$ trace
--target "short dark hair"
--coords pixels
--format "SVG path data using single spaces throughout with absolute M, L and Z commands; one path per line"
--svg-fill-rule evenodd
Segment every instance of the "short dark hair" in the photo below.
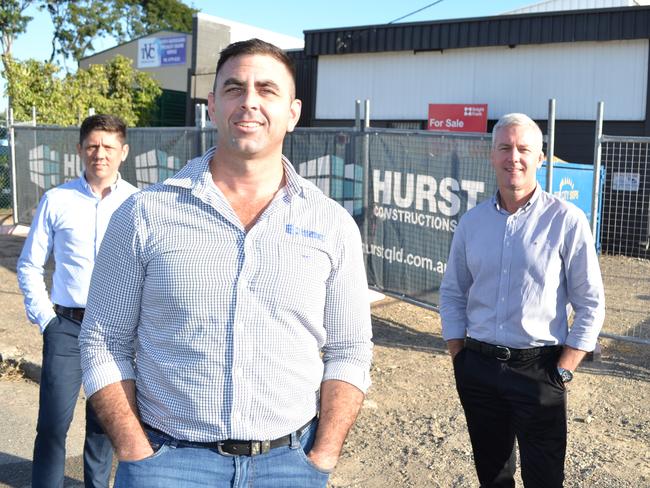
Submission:
M 216 77 L 224 64 L 230 59 L 238 56 L 247 55 L 265 55 L 273 57 L 285 66 L 290 74 L 292 80 L 295 88 L 295 69 L 294 64 L 290 57 L 280 48 L 272 44 L 253 37 L 252 39 L 232 43 L 222 50 L 216 68 L 215 79 L 213 91 L 216 91 Z
M 121 143 L 124 144 L 126 140 L 127 130 L 125 122 L 117 116 L 105 114 L 98 114 L 87 117 L 82 123 L 80 129 L 80 135 L 79 144 L 82 145 L 84 141 L 92 131 L 98 130 L 118 134 Z

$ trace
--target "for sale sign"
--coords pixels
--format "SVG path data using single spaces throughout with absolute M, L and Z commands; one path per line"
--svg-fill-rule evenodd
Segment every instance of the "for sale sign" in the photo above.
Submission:
M 459 132 L 475 132 L 484 133 L 487 129 L 487 104 L 429 104 L 428 121 L 428 130 Z

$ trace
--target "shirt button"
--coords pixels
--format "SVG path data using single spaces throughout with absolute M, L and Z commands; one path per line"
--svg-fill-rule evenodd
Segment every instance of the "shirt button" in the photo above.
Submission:
M 235 375 L 240 378 L 243 376 L 243 372 L 242 368 L 239 367 L 235 369 Z
M 507 269 L 504 268 L 503 271 L 504 274 L 507 274 Z
M 501 297 L 501 302 L 504 302 L 505 300 L 505 298 L 503 297 Z

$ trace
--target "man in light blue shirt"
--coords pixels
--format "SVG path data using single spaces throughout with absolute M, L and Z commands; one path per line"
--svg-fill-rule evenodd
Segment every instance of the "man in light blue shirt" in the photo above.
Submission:
M 30 232 L 18 261 L 17 270 L 19 285 L 23 293 L 28 319 L 39 327 L 43 335 L 43 351 L 38 420 L 32 467 L 32 487 L 63 487 L 65 458 L 65 441 L 81 386 L 81 373 L 78 339 L 95 258 L 112 214 L 137 188 L 120 178 L 118 170 L 128 154 L 125 123 L 117 117 L 106 115 L 94 115 L 84 120 L 81 126 L 78 152 L 84 166 L 83 176 L 45 192 L 32 221 Z M 108 487 L 112 461 L 112 451 L 109 439 L 104 434 L 93 410 L 87 402 L 86 415 L 86 438 L 84 448 L 84 478 L 86 487 Z M 54 258 L 55 267 L 50 297 L 44 280 L 44 267 L 51 254 Z
M 177 175 L 129 198 L 112 219 L 95 267 L 80 339 L 84 387 L 114 445 L 119 462 L 114 486 L 145 488 L 165 486 L 291 488 L 325 487 L 368 388 L 372 346 L 370 315 L 360 233 L 348 212 L 299 175 L 282 153 L 283 139 L 299 120 L 301 102 L 296 99 L 292 62 L 282 50 L 257 38 L 232 44 L 223 50 L 217 65 L 214 89 L 208 98 L 210 116 L 217 129 L 217 146 L 187 164 Z
M 594 349 L 604 318 L 604 290 L 594 243 L 586 217 L 577 207 L 541 190 L 536 180 L 536 171 L 543 161 L 541 129 L 524 114 L 507 114 L 494 126 L 491 162 L 496 174 L 498 192 L 493 198 L 479 205 L 463 216 L 455 233 L 446 271 L 440 289 L 443 336 L 452 357 L 458 393 L 465 412 L 479 481 L 482 487 L 514 487 L 515 437 L 520 447 L 522 478 L 526 487 L 555 488 L 563 485 L 566 444 L 566 385 L 586 353 Z M 572 309 L 574 313 L 571 328 L 568 319 Z

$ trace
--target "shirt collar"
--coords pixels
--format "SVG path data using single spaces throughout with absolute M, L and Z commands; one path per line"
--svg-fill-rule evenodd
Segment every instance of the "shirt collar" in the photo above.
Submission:
M 526 212 L 532 208 L 532 207 L 539 198 L 542 191 L 539 183 L 537 183 L 533 193 L 531 197 L 526 204 L 522 207 L 518 209 L 516 213 Z M 495 209 L 500 213 L 509 213 L 500 205 L 499 190 L 498 190 L 492 198 L 492 203 Z
M 87 171 L 83 170 L 80 180 L 83 188 L 88 192 L 93 195 L 95 194 L 88 182 L 86 178 L 86 172 Z M 121 175 L 118 171 L 115 181 L 110 185 L 111 192 L 115 191 L 121 179 Z
M 199 157 L 189 161 L 185 166 L 174 175 L 164 181 L 164 184 L 199 191 L 214 187 L 212 176 L 210 169 L 210 163 L 216 151 L 216 146 L 209 149 L 206 153 Z M 305 187 L 304 182 L 299 176 L 290 161 L 283 155 L 282 160 L 285 178 L 285 184 L 284 189 L 287 196 L 291 197 L 294 195 L 304 196 Z

